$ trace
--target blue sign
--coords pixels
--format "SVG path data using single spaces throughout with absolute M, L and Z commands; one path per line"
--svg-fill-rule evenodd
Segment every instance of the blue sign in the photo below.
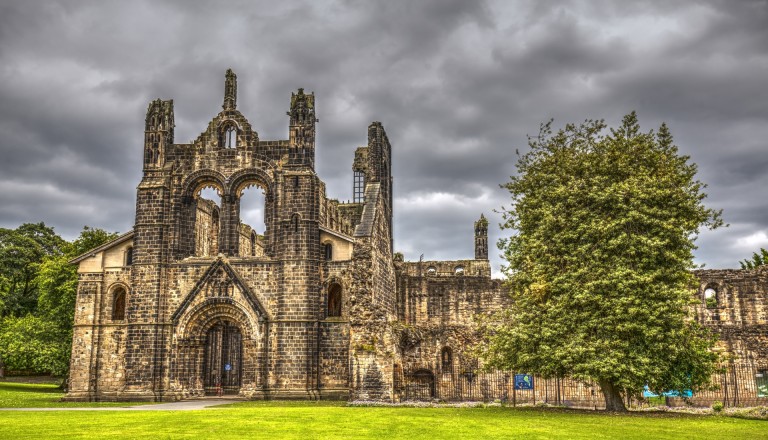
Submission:
M 232 368 L 230 364 L 225 364 L 224 368 L 226 372 L 227 371 L 231 371 Z
M 514 384 L 515 390 L 532 390 L 534 385 L 533 384 L 533 376 L 529 374 L 515 374 Z

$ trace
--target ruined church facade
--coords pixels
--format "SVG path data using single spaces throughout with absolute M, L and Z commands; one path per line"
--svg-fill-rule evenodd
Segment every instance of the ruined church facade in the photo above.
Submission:
M 316 96 L 301 89 L 291 94 L 288 112 L 288 140 L 262 140 L 237 107 L 237 78 L 230 69 L 226 74 L 222 109 L 193 143 L 174 143 L 174 101 L 150 101 L 145 119 L 143 176 L 137 190 L 134 230 L 73 260 L 79 272 L 68 400 L 168 401 L 207 395 L 231 394 L 254 399 L 302 398 L 395 400 L 405 398 L 404 377 L 414 378 L 427 397 L 436 397 L 435 387 L 445 382 L 471 385 L 479 364 L 469 347 L 477 340 L 475 317 L 502 309 L 509 299 L 501 280 L 492 279 L 488 255 L 488 222 L 482 215 L 474 225 L 474 259 L 407 262 L 393 252 L 393 215 L 392 147 L 381 123 L 373 122 L 367 128 L 367 144 L 355 151 L 352 163 L 353 200 L 346 203 L 327 197 L 325 186 L 315 172 Z M 760 271 L 706 271 L 699 273 L 701 305 L 696 314 L 705 324 L 720 328 L 735 341 L 727 348 L 740 356 L 765 362 L 766 270 Z M 251 186 L 264 191 L 264 231 L 258 231 L 241 220 L 241 196 Z M 218 204 L 201 196 L 204 189 L 213 189 L 219 198 Z
M 399 364 L 398 333 L 390 328 L 400 315 L 419 313 L 421 305 L 411 299 L 407 307 L 398 304 L 398 270 L 413 274 L 409 263 L 395 262 L 392 246 L 392 205 L 391 146 L 381 123 L 369 124 L 366 145 L 357 149 L 353 158 L 354 200 L 346 204 L 327 197 L 324 184 L 315 173 L 315 96 L 300 89 L 290 97 L 288 140 L 262 140 L 237 108 L 237 85 L 235 73 L 227 71 L 222 110 L 194 142 L 187 144 L 174 143 L 174 101 L 155 100 L 149 104 L 145 121 L 143 177 L 137 189 L 135 226 L 132 231 L 72 261 L 78 265 L 79 280 L 68 399 L 75 400 L 172 400 L 209 394 L 235 394 L 251 398 L 392 398 L 394 373 Z M 487 302 L 501 298 L 498 283 L 491 281 L 487 252 L 487 220 L 478 231 L 479 257 L 451 265 L 472 288 L 471 294 Z M 240 196 L 251 185 L 264 190 L 264 232 L 258 233 L 240 220 Z M 204 188 L 213 188 L 220 197 L 218 204 L 200 197 Z M 454 310 L 457 321 L 468 322 L 473 309 Z

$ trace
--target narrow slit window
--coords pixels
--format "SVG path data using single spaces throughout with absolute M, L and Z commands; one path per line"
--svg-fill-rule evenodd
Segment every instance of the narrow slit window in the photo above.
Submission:
M 126 291 L 122 288 L 115 289 L 113 304 L 112 319 L 116 321 L 125 320 L 126 298 Z
M 341 310 L 342 290 L 340 285 L 336 284 L 332 284 L 328 291 L 328 317 L 341 317 Z
M 125 266 L 131 266 L 133 263 L 133 247 L 131 246 L 126 249 L 125 262 Z

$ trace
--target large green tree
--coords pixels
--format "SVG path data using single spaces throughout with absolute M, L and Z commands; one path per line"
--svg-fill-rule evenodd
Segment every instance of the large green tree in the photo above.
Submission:
M 620 126 L 607 132 L 605 122 L 588 120 L 579 125 L 571 124 L 553 134 L 550 123 L 542 125 L 540 135 L 530 140 L 530 152 L 518 157 L 517 172 L 505 186 L 511 193 L 512 205 L 502 210 L 505 222 L 502 226 L 514 232 L 511 237 L 498 243 L 509 265 L 505 267 L 514 300 L 510 309 L 488 328 L 485 356 L 491 366 L 539 373 L 546 377 L 567 376 L 600 384 L 608 410 L 625 411 L 623 396 L 638 396 L 646 383 L 653 391 L 700 389 L 707 387 L 718 357 L 710 350 L 715 338 L 688 316 L 692 299 L 694 240 L 701 226 L 713 228 L 721 225 L 720 212 L 704 207 L 704 185 L 695 178 L 697 167 L 678 151 L 665 124 L 657 132 L 641 132 L 635 112 L 624 117 Z

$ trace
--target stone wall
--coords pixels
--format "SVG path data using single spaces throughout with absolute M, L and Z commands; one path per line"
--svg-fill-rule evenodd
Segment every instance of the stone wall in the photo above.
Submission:
M 730 362 L 753 366 L 759 370 L 768 370 L 768 266 L 752 270 L 699 270 L 694 272 L 699 282 L 695 305 L 695 317 L 700 323 L 716 332 L 720 337 L 719 348 L 732 356 Z M 706 293 L 712 294 L 712 298 L 708 305 Z

